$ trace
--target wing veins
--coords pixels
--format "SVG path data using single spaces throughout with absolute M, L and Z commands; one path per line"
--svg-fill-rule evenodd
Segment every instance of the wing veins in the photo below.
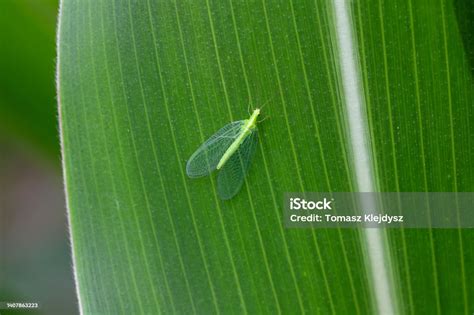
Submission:
M 188 161 L 186 167 L 187 175 L 192 178 L 206 176 L 215 169 L 220 159 L 224 153 L 240 133 L 242 125 L 244 124 L 244 120 L 240 120 L 226 125 L 219 130 L 201 145 L 193 154 Z

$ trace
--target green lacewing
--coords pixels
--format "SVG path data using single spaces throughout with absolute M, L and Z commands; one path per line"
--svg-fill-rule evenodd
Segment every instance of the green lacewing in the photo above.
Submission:
M 260 114 L 260 109 L 256 108 L 253 112 L 249 119 L 241 120 L 229 123 L 220 129 L 199 147 L 192 155 L 189 159 L 186 166 L 186 173 L 191 178 L 197 178 L 209 175 L 214 170 L 219 170 L 217 181 L 217 189 L 219 197 L 224 200 L 230 199 L 238 193 L 242 186 L 256 148 L 257 140 L 257 119 Z

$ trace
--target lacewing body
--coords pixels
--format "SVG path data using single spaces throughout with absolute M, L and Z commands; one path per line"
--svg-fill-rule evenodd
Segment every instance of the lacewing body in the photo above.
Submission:
M 186 167 L 186 173 L 191 178 L 196 178 L 206 176 L 215 170 L 219 170 L 217 182 L 217 189 L 219 197 L 224 200 L 230 199 L 238 193 L 242 186 L 250 165 L 251 160 L 255 152 L 257 141 L 257 119 L 260 114 L 260 109 L 255 109 L 249 119 L 241 120 L 229 123 L 219 130 L 199 147 L 188 160 Z

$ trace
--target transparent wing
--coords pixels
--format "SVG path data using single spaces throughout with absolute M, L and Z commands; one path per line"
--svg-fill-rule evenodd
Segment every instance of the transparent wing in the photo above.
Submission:
M 230 123 L 219 130 L 198 148 L 189 159 L 186 166 L 186 172 L 189 177 L 193 178 L 205 176 L 214 170 L 215 170 L 218 163 L 225 152 L 239 134 L 240 134 L 242 125 L 246 122 L 243 120 Z
M 250 165 L 253 156 L 255 152 L 257 141 L 257 129 L 256 128 L 242 143 L 239 148 L 229 159 L 224 165 L 220 171 L 218 176 L 217 185 L 219 197 L 224 200 L 230 199 L 238 193 L 241 188 Z

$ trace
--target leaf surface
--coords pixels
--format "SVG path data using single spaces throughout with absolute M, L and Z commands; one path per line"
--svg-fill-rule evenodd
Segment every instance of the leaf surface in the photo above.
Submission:
M 366 232 L 350 229 L 284 229 L 281 218 L 284 191 L 358 191 L 358 178 L 348 123 L 350 100 L 343 93 L 344 74 L 333 2 L 327 1 L 83 1 L 63 0 L 60 21 L 59 91 L 64 163 L 76 270 L 81 305 L 85 313 L 152 313 L 347 314 L 378 313 L 377 266 L 385 266 L 394 273 L 387 278 L 391 289 L 390 302 L 402 313 L 468 313 L 473 308 L 473 234 L 471 230 L 393 230 L 381 233 L 386 256 L 375 265 L 368 264 Z M 473 85 L 469 51 L 457 15 L 457 6 L 450 1 L 370 1 L 345 4 L 350 16 L 360 87 L 367 124 L 363 137 L 368 138 L 376 191 L 473 191 Z M 248 104 L 255 108 L 270 100 L 261 115 L 271 117 L 260 125 L 257 152 L 240 194 L 228 201 L 218 200 L 215 177 L 192 180 L 186 176 L 186 159 L 220 126 L 247 117 Z

